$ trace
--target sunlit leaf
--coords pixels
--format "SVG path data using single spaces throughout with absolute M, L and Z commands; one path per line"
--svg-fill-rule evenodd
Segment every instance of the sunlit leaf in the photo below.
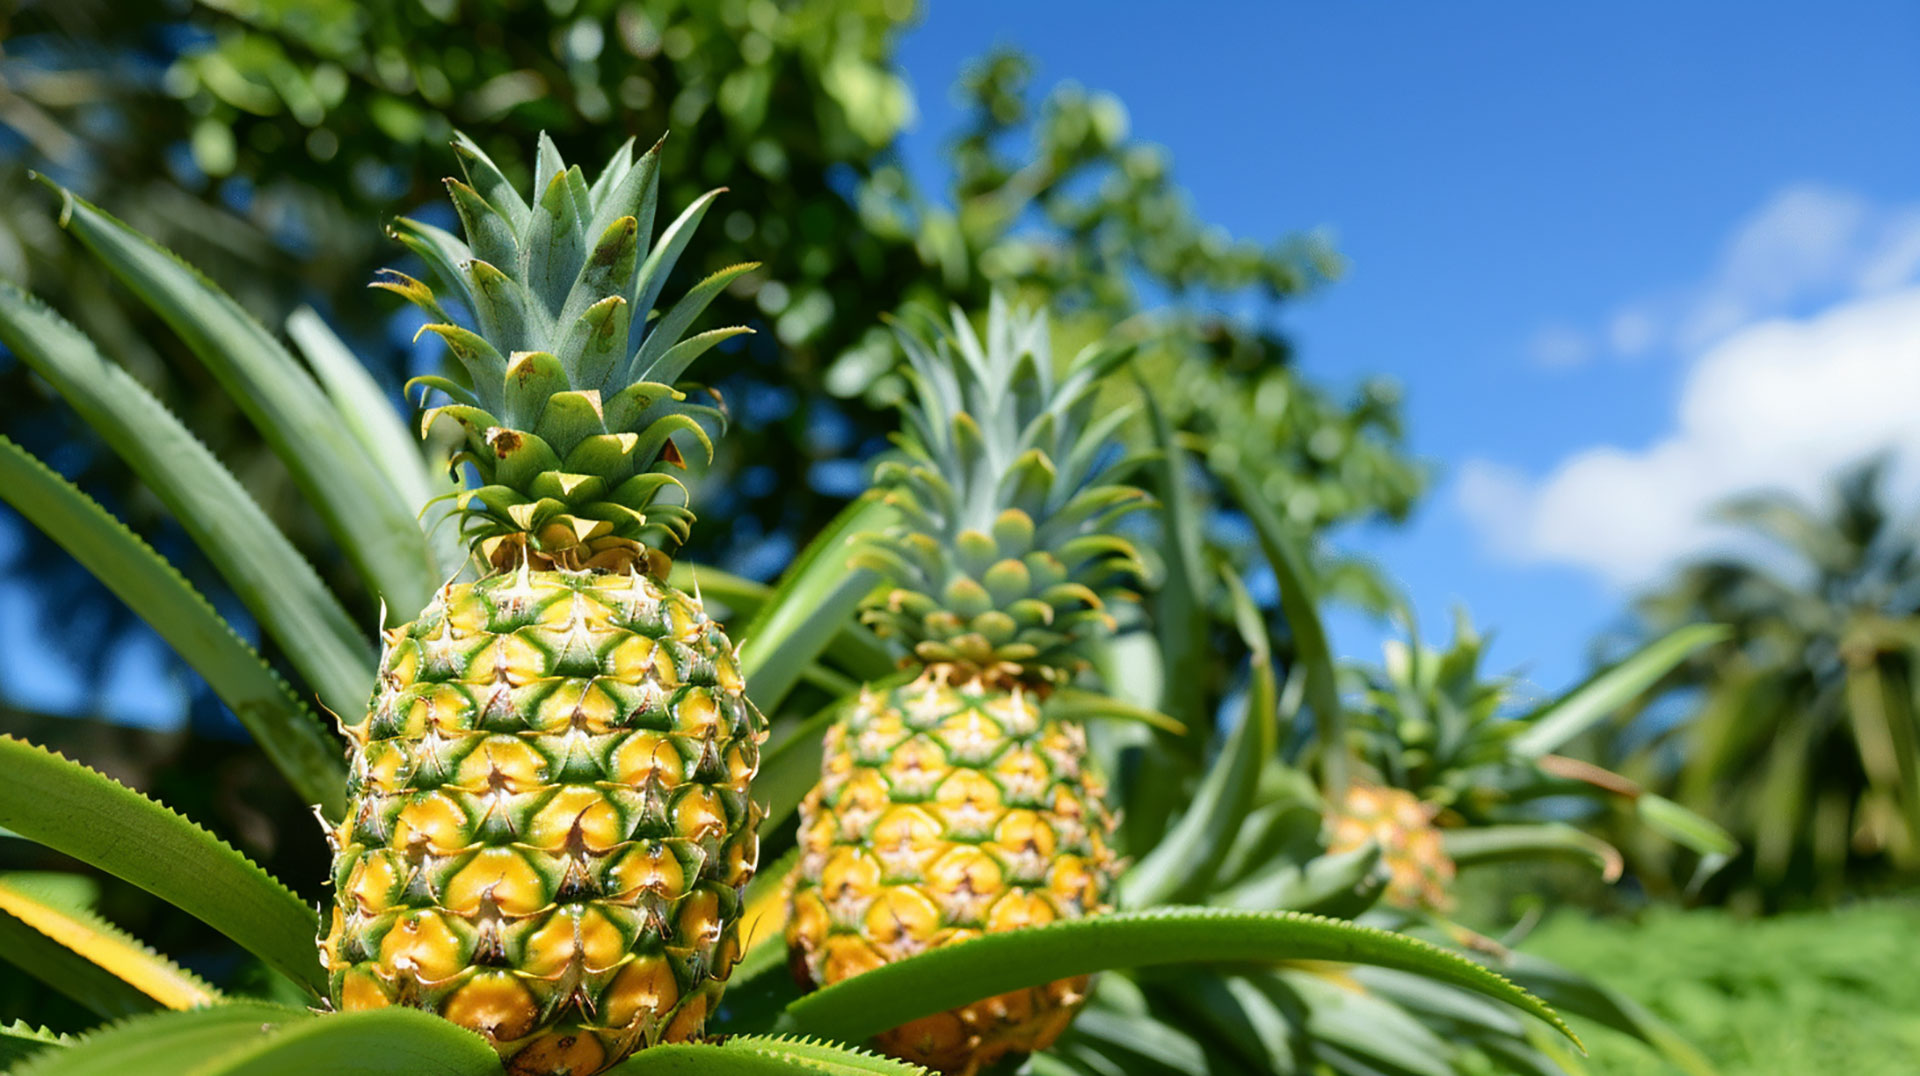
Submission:
M 1258 913 L 1199 908 L 1166 908 L 1055 922 L 1044 926 L 992 934 L 932 950 L 864 972 L 809 995 L 789 1006 L 781 1029 L 857 1042 L 913 1019 L 1018 989 L 1101 970 L 1178 963 L 1248 964 L 1303 960 L 1372 964 L 1412 971 L 1483 993 L 1537 1016 L 1573 1039 L 1572 1032 L 1538 999 L 1478 965 L 1423 941 L 1342 921 L 1292 913 Z
M 0 437 L 0 496 L 65 549 L 148 623 L 208 684 L 246 728 L 299 795 L 336 818 L 344 805 L 345 772 L 339 745 L 285 683 L 174 568 L 100 506 L 5 437 Z
M 326 984 L 314 949 L 319 923 L 313 909 L 237 851 L 207 831 L 152 800 L 81 765 L 11 737 L 0 737 L 0 826 L 138 886 L 213 927 L 317 996 Z
M 0 874 L 0 957 L 99 1014 L 112 1017 L 161 1008 L 184 1009 L 215 1003 L 221 994 L 203 981 L 89 911 L 44 898 L 27 879 Z

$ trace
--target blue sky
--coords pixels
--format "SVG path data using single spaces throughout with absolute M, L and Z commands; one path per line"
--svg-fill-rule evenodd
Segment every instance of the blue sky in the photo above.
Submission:
M 1035 55 L 1042 86 L 1067 78 L 1123 98 L 1136 136 L 1166 146 L 1202 214 L 1252 238 L 1328 226 L 1353 265 L 1349 278 L 1285 314 L 1312 377 L 1342 388 L 1375 371 L 1404 382 L 1413 449 L 1443 466 L 1443 478 L 1410 528 L 1342 536 L 1377 557 L 1414 595 L 1428 633 L 1444 636 L 1455 602 L 1499 632 L 1493 660 L 1551 688 L 1583 674 L 1590 638 L 1617 618 L 1631 590 L 1718 537 L 1698 524 L 1701 506 L 1742 487 L 1773 484 L 1811 492 L 1833 464 L 1888 442 L 1920 462 L 1920 123 L 1920 7 L 1893 4 L 1757 5 L 1456 6 L 935 0 L 902 49 L 921 112 L 905 148 L 916 171 L 929 175 L 956 116 L 947 91 L 964 60 L 1004 41 Z M 1336 634 L 1348 654 L 1370 657 L 1378 632 L 1356 618 L 1340 618 Z

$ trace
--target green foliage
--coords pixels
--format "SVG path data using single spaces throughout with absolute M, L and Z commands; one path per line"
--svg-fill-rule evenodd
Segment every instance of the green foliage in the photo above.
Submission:
M 1910 521 L 1895 517 L 1884 499 L 1885 461 L 1870 461 L 1840 476 L 1823 506 L 1810 505 L 1784 495 L 1755 495 L 1722 505 L 1721 516 L 1756 541 L 1753 556 L 1708 558 L 1685 568 L 1669 587 L 1646 595 L 1638 604 L 1644 633 L 1655 634 L 1706 621 L 1728 625 L 1730 638 L 1697 654 L 1651 688 L 1636 712 L 1662 720 L 1630 721 L 1613 731 L 1605 746 L 1623 772 L 1731 831 L 1747 851 L 1704 891 L 1692 859 L 1623 834 L 1620 842 L 1643 873 L 1667 890 L 1764 909 L 1836 900 L 1851 886 L 1872 886 L 1920 876 L 1920 584 L 1920 550 Z
M 877 968 L 818 991 L 788 1006 L 783 1026 L 857 1041 L 912 1019 L 1014 989 L 1099 970 L 1149 967 L 1162 964 L 1265 964 L 1309 960 L 1360 963 L 1415 971 L 1425 978 L 1472 989 L 1531 1013 L 1574 1038 L 1550 1008 L 1464 958 L 1405 936 L 1302 913 L 1264 913 L 1166 906 L 1138 912 L 1122 912 L 983 936 Z
M 1920 906 L 1888 901 L 1850 906 L 1819 914 L 1801 913 L 1755 921 L 1716 911 L 1649 910 L 1636 922 L 1592 919 L 1569 912 L 1549 921 L 1530 942 L 1530 949 L 1569 965 L 1595 968 L 1599 978 L 1638 999 L 1688 1037 L 1711 1059 L 1723 1076 L 1775 1076 L 1782 1073 L 1846 1073 L 1861 1076 L 1897 1076 L 1911 1071 L 1920 1043 L 1920 1015 L 1912 1001 L 1920 995 L 1920 968 L 1908 947 L 1893 941 L 1920 935 Z M 1674 1071 L 1658 1058 L 1613 1032 L 1595 1029 L 1588 1034 L 1594 1054 L 1588 1065 L 1595 1076 L 1667 1076 Z M 1573 1022 L 1584 1030 L 1592 1026 L 1576 1017 Z
M 178 814 L 84 766 L 11 737 L 0 737 L 0 756 L 8 779 L 0 784 L 0 828 L 41 843 L 139 887 L 206 922 L 298 984 L 317 993 L 324 982 L 312 949 L 319 925 L 313 910 L 239 852 Z
M 904 0 L 685 3 L 680 0 L 597 0 L 558 7 L 519 0 L 409 0 L 378 6 L 210 0 L 179 13 L 161 0 L 80 0 L 19 13 L 9 31 L 34 45 L 0 61 L 25 121 L 23 162 L 55 175 L 193 260 L 270 325 L 298 300 L 313 302 L 395 390 L 405 362 L 384 300 L 371 300 L 361 286 L 392 249 L 365 225 L 434 202 L 455 125 L 470 129 L 515 184 L 531 174 L 533 134 L 547 130 L 569 158 L 606 159 L 626 137 L 674 132 L 661 149 L 662 201 L 679 206 L 724 183 L 733 193 L 714 210 L 725 238 L 687 261 L 694 277 L 753 256 L 766 264 L 729 287 L 753 303 L 762 332 L 725 388 L 730 401 L 761 400 L 696 492 L 710 519 L 695 555 L 766 572 L 766 553 L 800 546 L 835 514 L 847 489 L 815 483 L 816 464 L 871 454 L 892 424 L 881 410 L 900 390 L 881 316 L 920 301 L 978 306 L 1000 285 L 1105 328 L 1141 314 L 1144 292 L 1179 298 L 1138 323 L 1152 342 L 1145 357 L 1177 428 L 1221 435 L 1240 446 L 1264 492 L 1306 529 L 1373 514 L 1403 515 L 1422 486 L 1424 472 L 1404 457 L 1393 390 L 1377 384 L 1342 402 L 1301 378 L 1267 311 L 1336 274 L 1340 259 L 1311 237 L 1263 244 L 1226 237 L 1194 213 L 1163 151 L 1129 135 L 1124 107 L 1110 96 L 1066 85 L 1041 98 L 1024 58 L 999 52 L 969 70 L 961 88 L 969 116 L 950 152 L 957 183 L 943 192 L 903 170 L 893 148 L 912 107 L 892 55 L 915 10 Z M 250 458 L 257 438 L 149 314 L 113 301 L 97 268 L 71 257 L 30 197 L 0 197 L 0 274 L 25 280 L 53 300 L 225 458 Z M 281 469 L 256 465 L 243 478 L 364 623 L 374 604 L 316 529 Z M 75 478 L 145 535 L 159 522 L 113 460 L 86 460 Z M 109 77 L 110 60 L 147 47 L 161 27 L 181 51 L 164 59 L 163 96 Z M 17 439 L 42 456 L 64 428 L 39 416 Z M 0 418 L 25 416 L 34 393 L 0 391 Z M 1256 323 L 1219 317 L 1212 311 L 1251 301 L 1263 311 Z M 80 117 L 116 116 L 110 140 Z M 329 366 L 307 349 L 330 394 Z

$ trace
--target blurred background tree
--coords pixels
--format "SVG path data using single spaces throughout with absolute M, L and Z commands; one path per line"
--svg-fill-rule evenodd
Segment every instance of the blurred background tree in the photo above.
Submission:
M 1152 344 L 1144 364 L 1177 428 L 1229 442 L 1250 463 L 1262 490 L 1305 530 L 1409 512 L 1427 476 L 1405 452 L 1394 385 L 1374 381 L 1341 398 L 1299 375 L 1275 309 L 1337 276 L 1341 260 L 1321 238 L 1239 239 L 1197 217 L 1162 150 L 1132 138 L 1119 100 L 1068 84 L 1036 95 L 1030 63 L 1011 50 L 981 59 L 959 81 L 969 120 L 949 145 L 950 179 L 908 175 L 895 146 L 915 108 L 892 54 L 916 16 L 912 0 L 406 0 L 382 5 L 300 0 L 29 0 L 0 30 L 0 272 L 50 298 L 184 417 L 295 534 L 319 533 L 244 421 L 174 351 L 172 336 L 142 322 L 54 226 L 52 199 L 30 191 L 26 170 L 47 171 L 183 254 L 273 325 L 301 302 L 317 307 L 391 389 L 441 361 L 436 350 L 410 343 L 419 319 L 363 286 L 378 266 L 406 262 L 378 226 L 399 213 L 435 218 L 453 129 L 467 130 L 521 183 L 535 132 L 548 131 L 569 159 L 603 160 L 626 138 L 666 139 L 662 201 L 674 212 L 714 185 L 731 188 L 712 213 L 722 240 L 702 246 L 689 274 L 750 257 L 764 266 L 739 282 L 728 314 L 758 327 L 719 384 L 739 427 L 697 490 L 706 520 L 689 555 L 755 578 L 769 578 L 865 479 L 863 461 L 884 445 L 894 355 L 880 318 L 910 302 L 951 300 L 977 308 L 996 284 L 1054 304 L 1082 333 L 1129 320 Z M 0 421 L 30 448 L 51 457 L 173 556 L 192 558 L 111 455 L 99 452 L 18 365 L 0 358 Z M 117 648 L 96 640 L 139 628 L 49 545 L 20 527 L 11 572 L 35 594 L 89 595 L 41 613 L 103 625 L 69 655 L 83 683 L 107 683 Z M 200 691 L 191 709 L 203 727 L 227 729 L 216 703 Z M 1372 575 L 1344 564 L 1345 593 L 1380 593 Z M 316 541 L 307 550 L 343 589 L 351 586 Z M 1230 525 L 1207 535 L 1221 556 L 1233 556 Z M 371 598 L 348 593 L 370 620 Z
M 1920 680 L 1920 544 L 1913 519 L 1897 516 L 1887 504 L 1887 462 L 1872 459 L 1838 475 L 1822 505 L 1777 492 L 1730 500 L 1718 513 L 1747 539 L 1740 553 L 1699 560 L 1637 603 L 1641 630 L 1653 636 L 1688 623 L 1720 623 L 1732 628 L 1726 641 L 1700 651 L 1652 689 L 1635 719 L 1612 731 L 1604 748 L 1626 773 L 1723 824 L 1742 842 L 1743 853 L 1694 895 L 1753 911 L 1836 901 L 1848 892 L 1911 879 L 1920 867 Z M 1643 829 L 1619 824 L 1612 832 L 1647 885 L 1673 895 L 1688 889 L 1696 863 L 1670 845 L 1649 842 Z

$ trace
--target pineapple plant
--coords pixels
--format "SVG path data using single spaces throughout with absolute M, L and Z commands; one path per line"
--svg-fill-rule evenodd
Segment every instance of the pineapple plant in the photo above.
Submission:
M 1106 606 L 1140 570 L 1133 548 L 1107 529 L 1114 519 L 1148 503 L 1143 491 L 1114 482 L 1101 452 L 1114 423 L 1094 415 L 1094 389 L 1125 352 L 1089 347 L 1055 377 L 1045 314 L 1013 310 L 996 296 L 981 340 L 957 310 L 951 331 L 930 342 L 902 329 L 912 387 L 900 457 L 881 464 L 875 477 L 903 522 L 870 538 L 859 560 L 888 579 L 863 614 L 869 623 L 905 645 L 913 678 L 895 686 L 867 686 L 827 735 L 821 781 L 800 807 L 800 857 L 787 933 L 795 971 L 806 985 L 832 984 L 923 951 L 979 936 L 1107 912 L 1117 868 L 1105 783 L 1088 761 L 1084 727 L 1049 715 L 1046 699 L 1083 664 L 1078 645 L 1114 623 Z M 1088 978 L 1077 976 L 986 999 L 889 1029 L 877 1042 L 895 1056 L 949 1073 L 973 1073 L 1004 1055 L 1039 1050 L 1056 1040 L 1088 992 Z
M 1373 964 L 1475 991 L 1552 1022 L 1545 1004 L 1482 967 L 1408 936 L 1280 909 L 1323 907 L 1253 878 L 1226 900 L 1244 774 L 1277 766 L 1270 716 L 1251 722 L 1180 824 L 1196 836 L 1142 848 L 1141 858 L 1212 906 L 1175 907 L 1171 892 L 1115 899 L 1109 817 L 1075 722 L 1090 695 L 1064 683 L 1133 557 L 1105 523 L 1141 496 L 1104 480 L 1086 387 L 1117 359 L 1085 356 L 1054 387 L 1042 331 L 1002 311 L 984 348 L 958 327 L 946 363 L 1012 356 L 1013 373 L 975 375 L 923 362 L 921 458 L 976 463 L 959 487 L 913 456 L 883 472 L 907 529 L 873 543 L 868 562 L 903 568 L 874 620 L 899 616 L 929 690 L 912 692 L 885 678 L 890 659 L 851 617 L 869 575 L 846 570 L 842 529 L 831 527 L 772 589 L 701 568 L 708 598 L 750 616 L 739 657 L 704 618 L 692 567 L 660 555 L 691 519 L 665 473 L 717 417 L 666 387 L 716 335 L 679 339 L 727 277 L 706 281 L 656 319 L 623 312 L 649 307 L 708 199 L 683 213 L 642 261 L 648 200 L 636 202 L 630 261 L 621 204 L 651 183 L 652 158 L 622 156 L 592 185 L 543 145 L 540 198 L 530 206 L 467 146 L 469 180 L 452 188 L 472 246 L 424 225 L 400 225 L 444 287 L 393 277 L 388 284 L 427 307 L 465 373 L 432 382 L 482 484 L 450 501 L 478 563 L 477 577 L 438 589 L 453 563 L 416 515 L 439 484 L 382 392 L 312 311 L 288 321 L 298 356 L 192 267 L 83 199 L 63 191 L 61 223 L 174 332 L 256 427 L 318 516 L 364 590 L 417 617 L 378 641 L 193 432 L 44 302 L 0 282 L 0 344 L 48 381 L 169 511 L 248 618 L 236 624 L 183 573 L 64 477 L 0 435 L 0 498 L 68 550 L 195 669 L 301 799 L 317 806 L 338 846 L 334 909 L 315 913 L 323 870 L 279 881 L 221 834 L 88 767 L 107 760 L 84 737 L 66 740 L 66 755 L 0 734 L 0 820 L 10 856 L 35 844 L 65 857 L 66 879 L 0 880 L 0 959 L 81 1007 L 43 1010 L 56 1028 L 0 1021 L 0 1068 L 30 1076 L 79 1072 L 332 1074 L 343 1069 L 631 1076 L 657 1071 L 925 1073 L 852 1046 L 923 1023 L 945 1034 L 959 1013 L 990 1024 L 955 1072 L 1056 1035 L 1093 972 L 1104 1020 L 1068 1030 L 1048 1056 L 1078 1072 L 1134 1032 L 1163 1041 L 1191 1011 L 1143 999 L 1130 967 L 1184 963 L 1201 980 L 1301 959 Z M 735 964 L 734 908 L 776 906 L 783 870 L 742 893 L 760 810 L 741 793 L 759 752 L 758 703 L 794 728 L 792 704 L 863 678 L 876 734 L 837 740 L 856 769 L 812 804 L 857 826 L 870 805 L 909 823 L 871 846 L 894 869 L 916 845 L 942 854 L 918 888 L 856 870 L 841 905 L 883 886 L 867 935 L 832 943 L 856 967 L 862 947 L 899 958 L 798 998 L 779 986 L 786 938 L 771 930 Z M 91 872 L 114 877 L 171 931 L 198 919 L 196 975 L 116 928 L 87 897 Z M 821 772 L 818 735 L 789 736 L 762 758 L 753 797 L 784 819 Z M 885 915 L 909 926 L 915 892 L 983 919 L 910 954 Z M 930 721 L 939 759 L 906 743 L 877 761 L 889 706 L 901 723 Z M 872 768 L 910 801 L 917 758 L 949 775 L 920 802 L 873 801 Z M 979 491 L 980 524 L 941 497 L 943 487 Z M 306 701 L 317 698 L 346 721 L 346 750 Z M 954 544 L 927 546 L 934 514 L 954 519 Z M 996 822 L 971 848 L 958 848 L 990 804 Z M 455 297 L 470 304 L 475 331 L 443 316 Z M 1114 902 L 1143 910 L 1075 918 Z
M 689 363 L 737 329 L 681 334 L 740 266 L 707 279 L 644 331 L 647 311 L 690 228 L 677 228 L 650 258 L 658 153 L 616 155 L 592 185 L 543 140 L 532 199 L 523 202 L 476 145 L 459 142 L 465 180 L 447 180 L 468 244 L 417 221 L 399 220 L 396 235 L 435 268 L 478 324 L 477 332 L 453 324 L 433 287 L 394 271 L 381 284 L 427 311 L 467 377 L 419 379 L 450 401 L 424 412 L 423 431 L 443 417 L 457 424 L 479 487 L 458 494 L 457 513 L 484 576 L 445 585 L 418 619 L 387 631 L 371 711 L 341 728 L 350 742 L 349 808 L 331 832 L 336 898 L 321 947 L 333 1002 L 346 1012 L 400 1005 L 429 1009 L 488 1038 L 515 1072 L 595 1073 L 639 1047 L 698 1037 L 739 955 L 738 904 L 757 862 L 757 809 L 748 798 L 766 722 L 745 694 L 732 643 L 694 596 L 667 583 L 664 549 L 687 535 L 685 487 L 664 469 L 681 463 L 675 433 L 711 448 L 701 424 L 721 415 L 672 387 Z

